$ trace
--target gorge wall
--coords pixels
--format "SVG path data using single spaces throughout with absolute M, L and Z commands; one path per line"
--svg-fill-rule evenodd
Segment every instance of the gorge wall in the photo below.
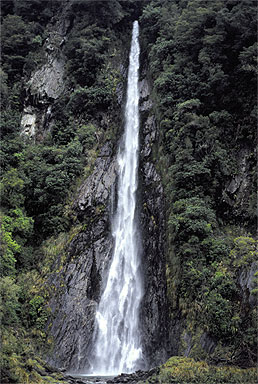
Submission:
M 74 212 L 84 227 L 73 239 L 68 245 L 65 265 L 61 272 L 52 276 L 49 282 L 51 286 L 55 286 L 56 295 L 51 298 L 50 305 L 53 315 L 50 334 L 54 339 L 54 349 L 49 361 L 52 365 L 70 370 L 87 370 L 88 366 L 87 358 L 92 347 L 91 342 L 93 333 L 96 307 L 102 290 L 112 254 L 112 241 L 110 227 L 110 220 L 115 202 L 116 182 L 116 167 L 115 156 L 116 144 L 108 142 L 101 149 L 92 174 L 83 182 L 73 204 Z M 140 317 L 143 339 L 143 348 L 147 367 L 159 364 L 167 358 L 166 350 L 168 311 L 167 312 L 164 243 L 164 202 L 163 189 L 160 178 L 152 161 L 152 147 L 158 135 L 154 116 L 150 111 L 148 99 L 149 95 L 147 83 L 145 79 L 141 84 L 141 109 L 145 116 L 141 120 L 141 138 L 140 181 L 141 185 L 139 195 L 138 209 L 140 213 L 140 225 L 143 239 L 142 262 L 142 271 L 144 278 L 144 295 Z

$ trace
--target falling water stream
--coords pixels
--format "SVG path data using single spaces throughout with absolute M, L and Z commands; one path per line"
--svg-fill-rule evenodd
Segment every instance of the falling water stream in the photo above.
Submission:
M 136 204 L 139 139 L 139 92 L 138 85 L 139 55 L 140 51 L 138 38 L 139 32 L 138 22 L 134 21 L 133 28 L 129 64 L 127 91 L 127 99 L 125 111 L 125 132 L 117 156 L 118 168 L 118 192 L 117 209 L 112 221 L 112 233 L 114 240 L 114 252 L 107 278 L 106 286 L 101 297 L 96 314 L 96 328 L 94 338 L 95 342 L 91 362 L 93 375 L 116 375 L 122 372 L 132 372 L 139 368 L 142 357 L 141 341 L 139 330 L 139 308 L 142 296 L 142 282 L 139 267 L 139 255 L 137 221 L 135 216 Z

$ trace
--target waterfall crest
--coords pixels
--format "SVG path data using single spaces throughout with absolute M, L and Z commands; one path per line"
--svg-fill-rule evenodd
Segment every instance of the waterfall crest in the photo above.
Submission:
M 139 308 L 143 293 L 142 278 L 139 270 L 140 258 L 139 252 L 137 223 L 135 218 L 139 143 L 139 92 L 138 85 L 139 55 L 140 51 L 138 38 L 139 34 L 138 22 L 134 21 L 133 28 L 129 64 L 127 90 L 127 98 L 125 112 L 125 130 L 122 142 L 118 151 L 117 160 L 119 166 L 118 175 L 118 196 L 117 209 L 112 222 L 112 234 L 114 238 L 114 250 L 106 285 L 96 313 L 95 345 L 91 362 L 93 373 L 106 375 L 111 374 L 118 374 L 122 372 L 131 372 L 138 369 L 142 357 L 142 353 L 139 326 Z

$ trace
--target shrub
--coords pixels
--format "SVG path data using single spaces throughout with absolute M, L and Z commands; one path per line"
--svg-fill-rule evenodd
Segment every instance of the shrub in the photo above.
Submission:
M 194 359 L 175 356 L 169 359 L 165 364 L 161 366 L 159 374 L 154 376 L 143 383 L 158 383 L 162 384 L 175 383 L 181 383 L 186 384 L 190 383 L 203 384 L 224 384 L 228 383 L 241 384 L 245 383 L 252 384 L 256 384 L 257 373 L 255 368 L 245 369 L 241 369 L 236 367 L 226 366 L 219 367 L 209 365 L 203 361 L 195 361 Z

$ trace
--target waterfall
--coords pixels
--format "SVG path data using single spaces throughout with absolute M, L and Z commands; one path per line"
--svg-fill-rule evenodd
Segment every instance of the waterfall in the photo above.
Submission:
M 138 39 L 139 31 L 138 22 L 134 21 L 133 28 L 129 64 L 127 91 L 127 98 L 125 112 L 125 130 L 122 142 L 118 151 L 117 160 L 119 168 L 118 173 L 118 198 L 116 212 L 112 221 L 112 233 L 114 240 L 114 250 L 110 268 L 107 278 L 106 286 L 100 300 L 96 315 L 96 326 L 94 338 L 95 345 L 91 362 L 93 373 L 105 375 L 117 374 L 123 372 L 132 372 L 139 368 L 142 356 L 141 342 L 139 328 L 139 308 L 143 292 L 141 275 L 139 269 L 140 261 L 137 223 L 135 215 L 136 203 L 139 139 L 139 95 L 138 82 L 139 60 L 139 43 Z

